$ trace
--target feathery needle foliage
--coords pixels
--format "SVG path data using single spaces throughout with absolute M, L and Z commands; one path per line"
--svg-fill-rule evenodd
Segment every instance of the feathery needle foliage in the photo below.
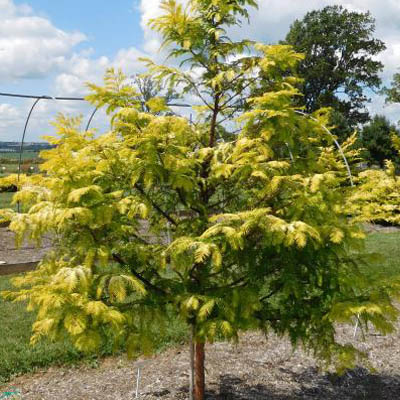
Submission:
M 303 57 L 288 46 L 268 46 L 245 40 L 236 43 L 227 37 L 226 28 L 248 17 L 247 6 L 256 6 L 253 0 L 191 0 L 185 8 L 173 0 L 162 2 L 164 14 L 150 23 L 164 38 L 164 47 L 171 58 L 181 62 L 181 67 L 157 65 L 146 59 L 150 73 L 156 81 L 197 98 L 196 119 L 192 125 L 186 117 L 172 114 L 161 98 L 149 103 L 150 112 L 142 112 L 139 93 L 125 82 L 123 74 L 112 70 L 107 72 L 104 86 L 89 85 L 93 93 L 86 98 L 97 107 L 105 107 L 111 118 L 111 130 L 97 137 L 92 132 L 79 132 L 79 120 L 60 116 L 56 124 L 58 136 L 47 139 L 57 147 L 41 153 L 43 175 L 21 178 L 15 200 L 29 206 L 29 212 L 18 214 L 8 209 L 1 213 L 21 240 L 24 236 L 38 243 L 44 234 L 53 234 L 55 249 L 42 261 L 38 270 L 14 280 L 18 290 L 4 293 L 7 298 L 28 301 L 28 308 L 39 310 L 33 328 L 32 344 L 45 335 L 56 341 L 67 332 L 77 348 L 83 351 L 94 351 L 107 339 L 126 346 L 128 355 L 151 354 L 154 337 L 163 335 L 171 317 L 183 320 L 193 333 L 195 345 L 195 399 L 204 397 L 204 343 L 219 337 L 237 341 L 239 331 L 254 329 L 288 335 L 294 345 L 303 344 L 317 356 L 342 368 L 353 366 L 358 354 L 352 346 L 335 343 L 335 321 L 351 322 L 357 313 L 384 332 L 390 331 L 395 311 L 384 288 L 372 285 L 357 266 L 358 257 L 351 252 L 363 240 L 363 232 L 348 221 L 346 205 L 352 189 L 348 187 L 345 166 L 329 135 L 322 127 L 330 119 L 326 110 L 316 111 L 313 121 L 296 114 L 297 78 L 280 73 L 295 66 Z M 270 81 L 269 91 L 250 99 L 248 93 L 256 93 L 260 69 Z
M 395 164 L 390 160 L 385 160 L 385 169 L 377 170 L 367 170 L 360 173 L 358 179 L 358 190 L 349 198 L 349 208 L 354 216 L 354 220 L 362 222 L 387 223 L 395 225 L 400 225 L 400 176 L 396 174 Z M 392 137 L 393 146 L 400 156 L 400 138 L 394 133 Z

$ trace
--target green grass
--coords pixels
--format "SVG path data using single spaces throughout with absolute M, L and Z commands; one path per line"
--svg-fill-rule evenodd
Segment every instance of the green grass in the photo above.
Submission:
M 34 314 L 26 312 L 24 304 L 18 303 L 11 303 L 0 298 L 0 386 L 14 375 L 32 371 L 40 367 L 47 367 L 51 365 L 74 364 L 81 362 L 87 362 L 96 364 L 96 357 L 85 357 L 76 351 L 68 340 L 61 343 L 51 343 L 45 340 L 33 348 L 28 344 L 31 333 L 31 326 L 34 320 Z M 367 247 L 368 251 L 381 253 L 384 257 L 375 264 L 369 268 L 368 274 L 377 274 L 383 278 L 389 278 L 400 274 L 400 233 L 377 233 L 367 236 Z M 177 322 L 171 321 L 168 332 L 168 336 L 161 342 L 157 346 L 159 350 L 180 342 L 186 337 L 185 327 Z M 11 289 L 10 277 L 0 277 L 0 291 Z M 102 350 L 102 356 L 112 353 L 108 347 Z
M 5 382 L 8 378 L 14 374 L 31 371 L 39 367 L 43 367 L 52 364 L 58 364 L 69 363 L 83 358 L 73 347 L 68 341 L 55 344 L 45 341 L 34 347 L 29 346 L 29 340 L 31 333 L 31 327 L 34 320 L 34 315 L 25 311 L 25 305 L 21 303 L 14 303 L 0 299 L 0 385 Z M 0 277 L 0 291 L 4 290 L 8 290 L 12 287 L 8 277 Z
M 366 242 L 366 251 L 380 254 L 379 259 L 372 265 L 368 267 L 368 273 L 381 279 L 389 279 L 400 274 L 400 233 L 373 233 L 368 236 Z
M 17 152 L 0 152 L 0 160 L 6 160 L 12 162 L 18 162 L 19 158 L 19 153 Z M 31 151 L 24 151 L 22 154 L 22 160 L 30 160 L 37 159 L 39 155 L 39 152 Z
M 112 354 L 111 344 L 102 348 L 100 354 L 88 356 L 78 352 L 67 338 L 64 342 L 53 343 L 48 340 L 43 340 L 38 344 L 32 347 L 29 343 L 31 332 L 31 326 L 35 319 L 34 313 L 27 312 L 23 303 L 15 303 L 4 300 L 0 295 L 0 387 L 15 375 L 34 371 L 42 367 L 47 367 L 51 365 L 72 365 L 84 362 L 93 366 L 97 366 L 97 358 Z M 184 325 L 172 320 L 167 329 L 167 333 L 162 342 L 156 343 L 157 350 L 160 351 L 165 348 L 183 341 L 186 335 L 186 330 Z M 10 281 L 12 277 L 8 276 L 0 276 L 0 291 L 13 289 L 13 287 Z
M 0 209 L 5 208 L 12 208 L 16 206 L 11 206 L 11 203 L 12 197 L 14 193 L 10 192 L 0 192 Z

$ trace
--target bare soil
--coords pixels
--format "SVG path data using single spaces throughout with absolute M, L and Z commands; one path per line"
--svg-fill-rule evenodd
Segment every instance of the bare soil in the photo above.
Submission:
M 227 343 L 215 343 L 206 346 L 206 371 L 207 399 L 267 399 L 272 400 L 311 399 L 338 400 L 357 399 L 361 400 L 400 399 L 400 334 L 396 333 L 385 337 L 369 334 L 364 342 L 359 331 L 358 336 L 354 341 L 352 327 L 340 328 L 339 338 L 344 341 L 356 343 L 358 347 L 367 352 L 376 371 L 370 372 L 363 368 L 357 368 L 340 377 L 319 370 L 314 359 L 300 349 L 293 351 L 288 341 L 272 336 L 267 339 L 256 333 L 250 333 L 243 335 L 238 345 Z M 16 378 L 0 391 L 18 387 L 24 400 L 83 399 L 87 400 L 108 399 L 130 399 L 135 398 L 136 377 L 138 361 L 128 361 L 125 356 L 104 359 L 95 369 L 88 366 L 55 368 Z M 142 367 L 139 391 L 141 400 L 182 400 L 188 398 L 188 373 L 189 359 L 186 345 L 169 350 L 146 361 Z
M 365 229 L 367 233 L 375 233 L 379 232 L 384 233 L 392 233 L 399 232 L 400 230 L 400 226 L 385 226 L 377 224 L 365 223 L 364 225 L 364 229 Z

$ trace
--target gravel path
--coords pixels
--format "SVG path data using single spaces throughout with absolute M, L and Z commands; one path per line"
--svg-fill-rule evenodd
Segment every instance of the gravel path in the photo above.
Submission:
M 358 346 L 368 353 L 376 372 L 371 373 L 361 368 L 354 370 L 339 378 L 318 371 L 315 361 L 301 350 L 292 351 L 288 341 L 273 336 L 267 340 L 257 333 L 249 333 L 242 337 L 239 345 L 224 343 L 215 343 L 206 347 L 206 373 L 207 399 L 260 399 L 279 400 L 306 399 L 341 400 L 354 399 L 373 400 L 386 399 L 391 400 L 400 399 L 400 333 L 385 337 L 369 335 L 365 342 L 359 341 Z M 21 390 L 24 400 L 44 400 L 67 399 L 72 400 L 133 399 L 136 379 L 135 362 L 119 357 L 106 359 L 96 369 L 85 366 L 74 368 L 54 368 L 31 375 L 20 376 L 0 391 L 13 387 Z M 188 355 L 186 347 L 178 347 L 167 351 L 145 362 L 141 372 L 140 399 L 182 400 L 188 398 Z M 352 340 L 352 330 L 349 328 L 338 333 L 341 339 Z

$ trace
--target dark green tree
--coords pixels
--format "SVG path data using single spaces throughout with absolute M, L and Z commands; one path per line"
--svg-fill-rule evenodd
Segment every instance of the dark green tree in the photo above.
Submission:
M 354 128 L 344 114 L 339 111 L 332 109 L 330 113 L 330 124 L 331 132 L 335 134 L 340 142 L 343 143 L 348 137 L 354 133 Z
M 370 119 L 364 105 L 370 100 L 365 92 L 366 87 L 373 90 L 380 88 L 381 82 L 379 74 L 384 65 L 374 57 L 386 48 L 385 44 L 380 40 L 374 38 L 375 21 L 369 12 L 363 13 L 349 11 L 341 6 L 328 6 L 323 9 L 310 12 L 301 20 L 296 20 L 292 25 L 284 43 L 294 46 L 295 51 L 305 54 L 304 60 L 299 64 L 298 73 L 304 80 L 302 87 L 303 98 L 299 101 L 303 103 L 307 112 L 313 112 L 322 107 L 331 107 L 347 121 L 349 126 L 353 128 L 359 123 L 365 123 Z
M 380 115 L 376 115 L 368 125 L 363 128 L 360 141 L 362 146 L 368 151 L 366 156 L 369 162 L 373 164 L 377 164 L 383 168 L 386 160 L 391 160 L 398 165 L 400 161 L 398 153 L 394 147 L 392 139 L 393 134 L 400 136 L 400 132 L 396 128 L 385 116 Z
M 400 103 L 400 73 L 396 73 L 393 77 L 392 83 L 390 88 L 385 88 L 384 87 L 383 92 L 387 97 L 386 96 L 386 101 L 392 103 Z

